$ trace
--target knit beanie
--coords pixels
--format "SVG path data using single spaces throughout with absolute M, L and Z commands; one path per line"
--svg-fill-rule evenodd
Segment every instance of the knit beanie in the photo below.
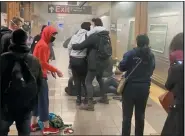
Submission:
M 13 30 L 11 38 L 13 43 L 16 44 L 26 44 L 27 38 L 28 38 L 27 34 L 24 30 L 20 29 L 18 29 L 14 31 Z

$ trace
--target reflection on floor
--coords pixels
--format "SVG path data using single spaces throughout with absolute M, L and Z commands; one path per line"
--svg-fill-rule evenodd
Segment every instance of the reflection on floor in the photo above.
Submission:
M 121 102 L 116 100 L 110 100 L 110 105 L 96 104 L 94 112 L 88 111 L 80 111 L 75 103 L 75 97 L 66 96 L 64 89 L 66 87 L 68 79 L 67 73 L 68 61 L 67 59 L 61 59 L 65 56 L 67 56 L 67 52 L 62 49 L 58 50 L 55 49 L 57 58 L 61 61 L 52 62 L 52 63 L 63 70 L 64 74 L 64 78 L 55 80 L 49 76 L 49 82 L 48 80 L 50 90 L 49 91 L 50 97 L 49 95 L 50 103 L 50 112 L 53 112 L 61 116 L 64 121 L 64 123 L 68 124 L 72 124 L 74 129 L 74 135 L 121 135 L 122 115 Z M 159 105 L 157 97 L 164 91 L 156 85 L 152 85 L 151 90 L 150 97 L 148 101 L 148 105 L 146 110 L 145 127 L 145 136 L 150 134 L 155 135 L 160 134 L 162 128 L 167 115 L 164 111 Z M 10 132 L 11 135 L 15 135 L 17 134 L 15 126 L 13 125 Z M 134 134 L 134 125 L 135 127 L 134 119 L 133 115 L 132 124 L 132 134 Z M 32 134 L 34 135 L 40 134 L 40 132 Z M 62 52 L 63 54 L 59 53 Z

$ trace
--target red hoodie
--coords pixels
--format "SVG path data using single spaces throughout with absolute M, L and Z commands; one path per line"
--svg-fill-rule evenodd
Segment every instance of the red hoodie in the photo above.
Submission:
M 37 44 L 36 45 L 34 50 L 33 55 L 39 59 L 41 64 L 43 75 L 43 77 L 47 78 L 47 71 L 56 72 L 57 70 L 57 69 L 48 63 L 48 62 L 50 55 L 50 49 L 49 45 L 52 34 L 57 32 L 57 31 L 54 27 L 50 26 L 46 26 L 43 31 L 41 37 L 41 38 Z

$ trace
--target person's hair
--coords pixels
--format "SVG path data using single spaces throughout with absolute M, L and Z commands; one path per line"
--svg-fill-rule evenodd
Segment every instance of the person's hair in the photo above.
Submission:
M 18 25 L 23 22 L 22 21 L 19 17 L 13 17 L 11 21 L 10 20 L 11 24 L 10 22 L 11 26 L 12 26 L 16 24 L 17 25 Z
M 174 37 L 171 42 L 169 47 L 169 51 L 171 52 L 177 50 L 184 50 L 184 45 L 183 41 L 184 37 L 183 39 L 184 35 L 183 37 L 184 33 L 183 32 L 181 33 L 179 33 L 175 36 Z
M 147 35 L 145 34 L 140 34 L 142 35 L 138 35 L 136 39 L 137 45 L 139 47 L 143 47 L 146 46 L 144 47 L 149 46 L 149 39 Z
M 145 34 L 142 34 L 138 35 L 136 39 L 137 45 L 137 46 L 139 49 L 138 57 L 142 58 L 144 61 L 148 61 L 150 59 L 150 55 L 151 51 L 149 45 L 149 37 Z
M 93 17 L 92 22 L 94 22 L 94 25 L 97 26 L 103 26 L 103 23 L 101 19 L 99 18 L 94 18 Z
M 84 30 L 90 31 L 90 29 L 91 23 L 89 22 L 83 22 L 81 25 L 81 29 L 86 29 Z

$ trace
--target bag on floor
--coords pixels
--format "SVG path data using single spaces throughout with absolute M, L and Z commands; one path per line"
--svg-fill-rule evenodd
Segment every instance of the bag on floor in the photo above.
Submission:
M 124 90 L 126 84 L 128 80 L 131 75 L 141 63 L 142 61 L 142 59 L 139 59 L 139 62 L 137 64 L 125 79 L 125 77 L 122 77 L 117 88 L 117 92 L 118 94 L 122 94 Z
M 32 74 L 28 65 L 26 61 L 29 56 L 30 55 L 18 56 L 13 54 L 14 58 L 14 63 L 15 61 L 11 74 L 11 76 L 8 87 L 7 88 L 3 93 L 2 102 L 3 100 L 3 109 L 5 113 L 10 113 L 12 112 L 16 114 L 21 113 L 27 113 L 33 110 L 34 107 L 37 101 L 38 92 L 37 85 L 35 78 Z
M 49 116 L 49 122 L 50 126 L 52 126 L 54 128 L 62 129 L 64 127 L 64 123 L 61 117 L 53 113 L 50 113 Z
M 160 96 L 159 95 L 159 100 L 162 106 L 167 113 L 169 112 L 170 108 L 170 107 L 173 103 L 174 102 L 174 98 L 173 93 L 168 91 L 169 92 L 166 92 Z

